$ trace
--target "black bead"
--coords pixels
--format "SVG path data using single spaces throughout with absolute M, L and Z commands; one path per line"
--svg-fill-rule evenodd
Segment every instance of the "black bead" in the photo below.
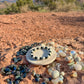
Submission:
M 49 52 L 51 52 L 50 50 Z
M 40 48 L 43 49 L 43 47 Z
M 39 50 L 39 48 L 36 49 Z
M 37 57 L 34 58 L 37 59 Z
M 49 54 L 47 55 L 51 56 L 51 54 Z
M 40 57 L 40 61 L 41 60 L 44 58 Z
M 47 49 L 50 50 L 50 48 Z
M 44 48 L 47 49 L 47 47 Z
M 49 58 L 47 57 L 46 55 L 45 59 Z
M 35 49 L 33 49 L 31 50 L 35 51 Z
M 33 55 L 30 56 L 33 57 Z

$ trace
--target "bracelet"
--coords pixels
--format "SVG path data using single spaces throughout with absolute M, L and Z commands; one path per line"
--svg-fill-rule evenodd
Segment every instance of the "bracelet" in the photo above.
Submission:
M 31 50 L 31 58 L 35 59 L 36 60 L 43 60 L 49 58 L 51 56 L 51 52 L 50 48 L 46 47 L 48 46 L 44 47 L 40 46 L 42 47 L 38 47 Z M 38 49 L 44 50 L 42 49 L 46 49 L 48 51 L 48 55 L 43 57 L 38 57 L 33 55 L 35 54 L 33 54 L 36 50 L 40 50 Z

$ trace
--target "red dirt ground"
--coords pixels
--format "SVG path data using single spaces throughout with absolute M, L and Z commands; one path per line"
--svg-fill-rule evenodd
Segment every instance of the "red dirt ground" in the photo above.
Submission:
M 4 67 L 12 63 L 10 63 L 10 62 L 13 55 L 19 48 L 20 47 L 24 45 L 33 43 L 34 42 L 39 42 L 51 39 L 57 39 L 57 42 L 61 44 L 66 44 L 73 47 L 76 51 L 76 49 L 84 52 L 84 13 L 73 12 L 65 13 L 43 13 L 33 12 L 29 12 L 27 13 L 20 14 L 8 15 L 0 15 L 0 56 L 5 55 L 6 58 L 2 61 L 0 63 L 0 68 Z M 84 72 L 81 72 L 82 76 L 83 75 L 81 79 L 82 82 L 78 81 L 80 80 L 74 79 L 74 82 L 68 77 L 67 80 L 71 80 L 63 84 L 70 84 L 70 81 L 73 84 L 84 84 Z M 31 81 L 32 80 L 27 79 L 23 79 L 25 80 L 20 84 L 36 84 Z M 4 76 L 0 75 L 0 84 L 7 84 L 3 81 L 8 77 L 2 77 Z M 72 39 L 79 37 L 78 42 Z M 83 60 L 84 62 L 84 58 L 82 55 Z M 45 68 L 44 69 L 45 71 Z M 37 70 L 38 72 L 38 69 Z

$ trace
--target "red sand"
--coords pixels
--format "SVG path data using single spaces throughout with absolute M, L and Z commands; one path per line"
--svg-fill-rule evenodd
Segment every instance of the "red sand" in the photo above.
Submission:
M 78 13 L 74 12 L 66 13 L 43 13 L 33 12 L 30 12 L 21 14 L 7 15 L 0 15 L 0 53 L 1 57 L 3 54 L 5 57 L 5 59 L 1 61 L 0 62 L 0 68 L 4 67 L 10 64 L 11 64 L 12 55 L 14 58 L 14 53 L 22 46 L 33 43 L 34 42 L 46 41 L 50 39 L 55 39 L 57 43 L 61 44 L 62 45 L 69 45 L 70 48 L 75 50 L 78 51 L 83 51 L 84 53 L 84 13 Z M 79 72 L 79 76 L 78 79 L 72 79 L 69 77 L 67 77 L 64 83 L 65 84 L 71 84 L 69 83 L 76 84 L 84 84 L 84 71 L 80 71 L 82 72 Z M 37 84 L 33 82 L 29 79 L 34 79 L 32 77 L 28 76 L 28 77 L 24 79 L 21 83 L 22 84 Z M 36 67 L 34 68 L 37 73 L 44 73 L 45 71 L 45 67 L 41 67 L 40 71 L 39 68 L 40 67 Z M 3 81 L 8 77 L 3 77 L 0 73 L 0 84 L 5 84 L 7 83 Z M 73 39 L 77 37 L 79 37 L 78 40 L 79 41 L 77 41 Z M 84 61 L 84 57 L 82 56 L 81 56 L 83 61 Z M 24 60 L 26 59 L 23 59 L 23 62 L 26 63 Z

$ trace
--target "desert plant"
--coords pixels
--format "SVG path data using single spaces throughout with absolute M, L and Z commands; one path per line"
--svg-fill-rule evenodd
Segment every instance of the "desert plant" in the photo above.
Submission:
M 20 7 L 20 12 L 23 13 L 29 11 L 27 10 L 31 10 L 28 8 L 28 5 L 23 5 L 25 6 Z

